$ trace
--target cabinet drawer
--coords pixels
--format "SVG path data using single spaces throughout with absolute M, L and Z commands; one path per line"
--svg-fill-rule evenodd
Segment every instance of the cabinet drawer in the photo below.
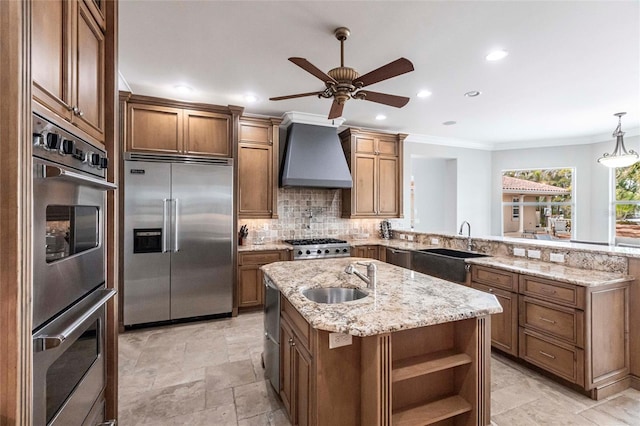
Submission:
M 310 337 L 311 331 L 310 326 L 302 316 L 285 297 L 281 295 L 281 313 L 291 325 L 294 332 L 307 351 L 311 352 L 310 347 Z
M 584 378 L 584 352 L 580 349 L 575 347 L 543 336 L 524 328 L 520 328 L 520 345 L 519 356 L 525 360 L 576 384 L 583 386 Z
M 547 333 L 555 337 L 566 340 L 569 343 L 582 347 L 584 346 L 584 313 L 576 309 L 555 305 L 525 296 L 520 296 L 520 317 L 519 322 L 521 326 L 534 329 L 541 332 Z
M 520 293 L 529 296 L 531 296 L 545 300 L 562 304 L 568 306 L 584 309 L 585 299 L 585 295 L 584 288 L 569 284 L 522 275 L 520 277 Z
M 285 260 L 286 256 L 283 252 L 266 252 L 249 252 L 239 253 L 239 264 L 241 265 L 254 264 L 263 265 L 278 261 Z
M 511 291 L 517 291 L 517 287 L 518 283 L 517 274 L 505 271 L 474 265 L 472 265 L 472 281 L 479 282 L 494 287 L 500 288 Z

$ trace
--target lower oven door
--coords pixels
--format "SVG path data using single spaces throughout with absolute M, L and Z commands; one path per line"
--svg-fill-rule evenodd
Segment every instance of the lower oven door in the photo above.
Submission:
M 105 304 L 117 291 L 100 288 L 91 293 L 33 335 L 33 425 L 81 425 L 101 396 L 105 387 L 105 361 L 104 344 L 105 322 Z

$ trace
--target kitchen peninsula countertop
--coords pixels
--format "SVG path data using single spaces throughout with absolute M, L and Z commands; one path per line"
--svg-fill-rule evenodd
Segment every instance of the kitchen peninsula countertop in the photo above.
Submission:
M 633 276 L 617 273 L 589 270 L 585 270 L 552 263 L 522 258 L 498 257 L 483 257 L 477 258 L 466 259 L 466 263 L 490 267 L 498 268 L 509 271 L 568 283 L 586 287 L 594 287 L 635 280 Z
M 371 259 L 345 258 L 272 263 L 261 267 L 267 279 L 277 286 L 281 292 L 313 328 L 363 337 L 478 317 L 503 312 L 495 296 L 460 285 L 378 261 L 373 261 L 377 267 L 377 290 L 367 289 L 365 283 L 356 276 L 344 273 L 345 267 L 355 261 L 371 261 Z M 362 288 L 369 292 L 369 296 L 351 302 L 332 304 L 323 304 L 312 302 L 301 293 L 304 288 L 335 287 Z
M 288 244 L 281 242 L 269 242 L 271 243 L 257 244 L 246 244 L 238 247 L 238 252 L 260 251 L 281 250 L 291 250 L 292 246 Z

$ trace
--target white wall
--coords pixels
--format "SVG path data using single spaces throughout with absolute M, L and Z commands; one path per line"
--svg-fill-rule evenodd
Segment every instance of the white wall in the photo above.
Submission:
M 412 157 L 410 165 L 414 182 L 414 225 L 414 230 L 422 232 L 446 233 L 455 228 L 457 197 L 457 159 L 450 159 Z
M 404 213 L 405 219 L 401 226 L 408 229 L 411 210 L 410 197 L 410 185 L 411 175 L 416 172 L 413 168 L 430 159 L 446 160 L 443 175 L 432 178 L 432 185 L 440 187 L 450 185 L 455 179 L 455 200 L 452 199 L 452 191 L 445 192 L 442 205 L 435 205 L 431 207 L 445 210 L 447 205 L 455 210 L 447 214 L 444 224 L 445 229 L 429 229 L 428 218 L 420 221 L 420 229 L 426 232 L 435 232 L 456 233 L 461 222 L 465 220 L 471 222 L 473 236 L 485 236 L 490 235 L 491 227 L 491 152 L 477 149 L 463 148 L 417 142 L 412 142 L 409 137 L 404 146 Z M 425 207 L 419 207 L 423 212 Z

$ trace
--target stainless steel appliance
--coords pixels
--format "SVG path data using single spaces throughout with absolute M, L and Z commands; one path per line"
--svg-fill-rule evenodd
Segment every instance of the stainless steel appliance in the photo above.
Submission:
M 386 250 L 386 263 L 392 264 L 398 266 L 408 269 L 411 269 L 411 262 L 412 252 L 408 250 L 404 250 L 387 247 Z
M 264 324 L 264 330 L 265 338 L 263 356 L 263 362 L 265 369 L 266 375 L 274 389 L 279 392 L 280 388 L 279 377 L 280 367 L 279 369 L 280 349 L 279 341 L 280 335 L 280 292 L 274 284 L 269 279 L 265 277 L 264 283 L 265 287 Z
M 106 191 L 116 187 L 105 179 L 108 162 L 105 151 L 58 127 L 44 118 L 34 114 L 32 118 L 33 130 L 33 372 L 33 423 L 39 425 L 55 425 L 84 424 L 88 421 L 102 422 L 105 381 L 104 331 L 105 325 L 105 303 L 115 294 L 115 290 L 105 290 L 104 212 L 106 200 Z
M 293 260 L 318 259 L 325 258 L 346 257 L 350 257 L 350 246 L 347 241 L 330 238 L 316 238 L 314 239 L 299 239 L 285 240 L 284 242 L 293 246 Z
M 233 238 L 233 174 L 232 160 L 154 156 L 127 154 L 124 169 L 125 199 L 124 242 L 124 322 L 125 326 L 220 314 L 230 314 L 232 309 Z

